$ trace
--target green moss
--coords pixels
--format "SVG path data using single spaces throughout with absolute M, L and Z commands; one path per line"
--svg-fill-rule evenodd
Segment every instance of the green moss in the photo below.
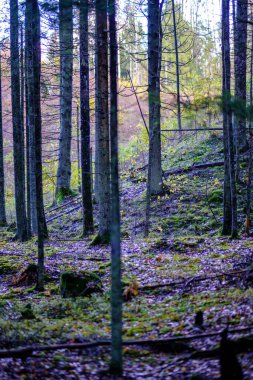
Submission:
M 55 354 L 53 357 L 53 359 L 55 362 L 64 361 L 64 362 L 69 360 L 70 359 L 66 356 L 61 354 Z
M 73 272 L 65 272 L 61 274 L 60 285 L 60 292 L 63 298 L 83 296 L 88 296 L 93 293 L 102 291 L 102 284 L 100 279 L 97 275 L 92 272 L 86 272 L 77 273 Z
M 209 203 L 221 203 L 223 200 L 223 190 L 221 189 L 216 189 L 212 191 L 208 196 L 208 198 L 207 198 Z
M 156 239 L 152 245 L 152 248 L 160 249 L 161 248 L 168 248 L 169 244 L 168 245 L 168 240 L 165 238 L 158 238 L 157 241 Z
M 45 256 L 50 257 L 54 256 L 59 250 L 57 248 L 51 247 L 46 247 L 45 250 Z
M 150 351 L 147 350 L 137 349 L 130 347 L 125 347 L 123 351 L 124 355 L 131 356 L 135 358 L 146 356 L 150 355 Z
M 11 255 L 13 256 L 8 256 L 0 257 L 0 275 L 3 274 L 7 274 L 18 270 L 21 266 L 21 264 L 17 263 L 17 258 L 20 258 L 17 256 L 15 256 Z
M 16 222 L 13 222 L 9 224 L 7 230 L 8 231 L 12 232 L 16 231 Z
M 25 306 L 22 311 L 21 309 L 21 314 L 23 319 L 35 319 L 35 316 L 33 312 L 31 304 L 30 303 L 26 305 Z
M 174 255 L 173 256 L 173 260 L 176 262 L 188 261 L 188 256 L 180 254 L 176 254 Z
M 225 250 L 223 251 L 230 249 L 231 247 L 231 246 L 228 242 L 224 241 L 223 241 L 219 243 L 219 246 L 220 250 Z
M 57 204 L 61 204 L 63 202 L 66 197 L 72 196 L 76 196 L 77 194 L 76 192 L 71 189 L 67 189 L 63 187 L 59 189 L 56 195 L 56 202 Z
M 111 233 L 107 232 L 106 233 L 102 235 L 98 234 L 94 237 L 90 244 L 90 246 L 93 246 L 91 247 L 98 245 L 106 245 L 110 243 L 110 234 Z
M 99 270 L 103 270 L 107 269 L 111 267 L 111 262 L 109 261 L 107 262 L 105 262 L 99 265 Z

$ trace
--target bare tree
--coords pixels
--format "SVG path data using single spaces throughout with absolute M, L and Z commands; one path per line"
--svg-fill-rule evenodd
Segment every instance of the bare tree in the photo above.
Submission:
M 20 107 L 20 74 L 19 51 L 19 44 L 18 39 L 19 29 L 18 8 L 18 4 L 17 0 L 10 0 L 10 35 L 11 57 L 11 86 L 12 108 L 13 138 L 14 169 L 15 185 L 15 199 L 16 217 L 17 229 L 16 238 L 22 241 L 28 240 L 25 196 L 25 176 L 24 153 L 24 131 L 22 127 Z
M 121 374 L 122 370 L 122 294 L 121 271 L 121 257 L 120 234 L 120 210 L 119 187 L 118 153 L 118 102 L 117 79 L 118 48 L 117 44 L 116 25 L 116 17 L 115 0 L 108 0 L 109 25 L 110 45 L 110 130 L 111 152 L 111 276 L 112 280 L 111 291 L 111 304 L 112 308 L 111 315 L 112 339 L 112 347 L 110 368 L 113 373 Z
M 250 101 L 249 107 L 250 105 L 249 120 L 249 145 L 248 168 L 248 177 L 247 190 L 246 213 L 246 219 L 245 228 L 246 232 L 249 236 L 250 232 L 251 220 L 251 214 L 252 184 L 252 171 L 253 161 L 252 163 L 253 153 L 252 151 L 253 147 L 253 139 L 252 122 L 253 94 L 253 27 L 251 24 L 251 42 L 250 65 L 250 96 L 249 103 Z
M 28 42 L 29 36 L 28 36 L 30 25 L 26 24 L 31 22 L 29 18 L 30 17 L 26 17 L 25 24 L 25 28 L 26 62 L 26 82 L 27 89 L 26 109 L 27 127 L 26 131 L 27 135 L 26 141 L 28 154 L 27 155 L 27 174 L 29 183 L 27 187 L 27 200 L 29 199 L 29 203 L 27 202 L 28 210 L 29 213 L 28 218 L 31 224 L 30 226 L 31 232 L 34 235 L 38 233 L 37 215 L 36 198 L 36 158 L 35 153 L 36 147 L 35 131 L 34 108 L 34 103 L 32 85 L 28 83 L 33 81 L 33 59 L 32 44 Z
M 96 123 L 96 169 L 98 177 L 98 192 L 99 214 L 99 232 L 97 238 L 93 241 L 95 242 L 109 243 L 110 219 L 110 173 L 109 150 L 109 127 L 108 92 L 108 47 L 107 24 L 107 3 L 102 0 L 96 0 L 95 4 L 96 18 L 96 52 L 95 73 L 96 109 L 95 113 Z
M 181 120 L 181 111 L 180 92 L 180 73 L 179 58 L 178 45 L 177 30 L 176 15 L 175 6 L 175 2 L 174 0 L 170 0 L 172 1 L 172 7 L 173 23 L 174 43 L 175 49 L 176 69 L 176 75 L 177 95 L 177 111 L 178 125 L 178 129 L 181 130 L 182 129 Z
M 236 118 L 237 130 L 236 134 L 237 138 L 237 147 L 238 151 L 247 148 L 246 120 L 246 79 L 247 57 L 247 36 L 248 0 L 236 0 L 235 22 L 235 26 L 234 51 L 235 56 L 234 60 L 235 82 L 235 96 L 237 103 Z
M 5 185 L 4 168 L 4 164 L 3 143 L 3 138 L 2 107 L 2 76 L 1 55 L 1 50 L 0 53 L 0 226 L 5 226 L 7 222 L 6 219 L 5 197 Z
M 161 192 L 162 184 L 161 150 L 161 132 L 160 121 L 161 117 L 160 110 L 161 106 L 160 93 L 161 50 L 161 16 L 159 0 L 149 0 L 148 3 L 148 88 L 149 110 L 149 171 L 148 186 L 150 186 L 150 194 L 157 194 Z
M 70 194 L 71 162 L 71 146 L 72 124 L 72 88 L 73 66 L 73 5 L 72 0 L 59 0 L 59 30 L 60 52 L 60 129 L 59 152 L 59 157 L 57 175 L 56 195 L 60 191 L 63 196 Z
M 231 73 L 230 50 L 230 33 L 229 10 L 229 0 L 222 0 L 222 68 L 223 66 L 222 85 L 223 111 L 223 131 L 224 153 L 224 199 L 223 222 L 223 234 L 235 237 L 237 234 L 237 201 L 235 181 L 234 144 L 232 122 L 231 99 Z
M 88 0 L 81 0 L 80 3 L 80 98 L 81 130 L 81 157 L 82 179 L 82 185 L 83 217 L 83 234 L 93 231 L 93 211 L 92 196 L 91 179 L 92 175 L 90 157 L 90 113 L 89 96 L 90 98 L 89 89 L 89 63 L 88 40 L 88 6 L 89 8 Z
M 40 32 L 40 14 L 37 0 L 26 0 L 26 20 L 27 30 L 26 34 L 27 38 L 27 57 L 30 63 L 31 60 L 31 67 L 29 73 L 27 85 L 28 85 L 28 98 L 32 103 L 31 115 L 34 125 L 36 146 L 35 144 L 36 172 L 36 205 L 38 232 L 38 267 L 37 290 L 43 290 L 44 286 L 44 236 L 46 235 L 44 219 L 43 190 L 42 175 L 42 145 L 41 122 L 41 111 L 40 88 L 41 66 L 41 55 Z

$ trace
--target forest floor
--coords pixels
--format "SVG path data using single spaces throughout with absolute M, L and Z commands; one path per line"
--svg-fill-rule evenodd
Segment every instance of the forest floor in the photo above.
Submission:
M 183 141 L 174 149 L 169 150 L 164 160 L 165 178 L 167 193 L 152 200 L 151 226 L 149 237 L 144 239 L 145 211 L 145 172 L 140 170 L 122 173 L 121 190 L 122 220 L 122 258 L 123 282 L 133 296 L 124 302 L 123 325 L 124 340 L 162 339 L 218 333 L 228 326 L 234 340 L 250 335 L 253 325 L 253 291 L 252 286 L 253 238 L 243 235 L 245 187 L 243 183 L 238 190 L 240 196 L 238 209 L 241 231 L 240 238 L 233 240 L 221 236 L 222 214 L 222 186 L 223 168 L 219 166 L 199 170 L 193 169 L 185 173 L 169 175 L 168 171 L 173 168 L 188 168 L 195 164 L 222 160 L 222 145 L 220 136 L 210 136 L 206 139 L 196 137 L 196 141 Z M 11 240 L 13 231 L 1 229 L 0 256 L 0 349 L 15 348 L 28 345 L 87 342 L 110 338 L 110 246 L 90 247 L 91 237 L 80 239 L 82 217 L 79 199 L 66 200 L 65 206 L 56 210 L 47 210 L 50 238 L 45 244 L 47 282 L 44 292 L 36 292 L 33 286 L 13 286 L 13 280 L 19 271 L 30 263 L 36 263 L 36 240 L 22 244 Z M 211 350 L 219 346 L 220 339 L 218 335 L 201 337 L 173 345 L 167 344 L 151 347 L 147 345 L 124 345 L 124 379 L 217 379 L 221 376 L 218 356 L 201 358 L 195 353 Z M 82 350 L 63 349 L 49 352 L 35 352 L 29 357 L 0 359 L 0 379 L 112 379 L 107 371 L 110 354 L 109 347 L 99 347 Z M 63 271 L 92 271 L 102 278 L 104 293 L 73 299 L 62 299 L 59 293 L 59 278 Z M 245 379 L 253 379 L 253 350 L 240 353 L 238 357 L 243 368 Z M 202 327 L 195 324 L 195 316 L 198 311 L 203 311 L 204 321 Z M 32 306 L 32 317 L 25 316 L 24 311 L 28 304 Z

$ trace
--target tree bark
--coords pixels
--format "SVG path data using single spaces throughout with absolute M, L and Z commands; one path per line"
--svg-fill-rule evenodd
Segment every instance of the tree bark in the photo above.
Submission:
M 231 104 L 231 75 L 230 52 L 230 34 L 229 11 L 229 0 L 222 0 L 222 58 L 223 72 L 222 87 L 223 109 L 223 132 L 224 154 L 224 194 L 223 217 L 223 234 L 235 237 L 237 234 L 237 201 L 235 181 L 234 145 L 233 134 Z
M 72 124 L 72 88 L 73 66 L 73 7 L 72 0 L 59 0 L 59 30 L 60 52 L 60 128 L 59 151 L 59 158 L 57 176 L 56 194 L 61 190 L 66 195 L 68 195 L 70 191 L 71 165 L 71 146 Z
M 109 141 L 108 98 L 108 48 L 107 25 L 107 3 L 102 0 L 96 0 L 95 4 L 96 12 L 96 68 L 95 72 L 96 80 L 96 131 L 97 155 L 98 185 L 99 218 L 99 240 L 105 243 L 109 243 L 110 219 L 110 174 L 109 151 Z
M 82 186 L 83 220 L 83 235 L 93 231 L 93 211 L 92 194 L 91 179 L 92 175 L 90 157 L 90 120 L 89 89 L 89 63 L 88 40 L 88 0 L 80 0 L 80 102 L 81 106 L 80 110 L 81 120 L 81 157 L 82 179 Z
M 32 46 L 31 41 L 28 41 L 28 36 L 30 25 L 29 25 L 31 17 L 29 14 L 29 17 L 26 17 L 25 24 L 26 55 L 26 63 L 27 85 L 27 129 L 28 136 L 27 140 L 28 146 L 28 160 L 29 192 L 30 203 L 29 207 L 30 215 L 27 216 L 31 224 L 30 226 L 32 234 L 37 234 L 38 232 L 37 218 L 36 195 L 36 166 L 35 147 L 36 143 L 35 136 L 34 113 L 33 84 L 33 57 Z
M 28 93 L 32 98 L 28 100 L 32 102 L 32 112 L 30 116 L 33 122 L 35 133 L 35 139 L 36 143 L 35 148 L 36 170 L 36 204 L 38 233 L 38 265 L 37 290 L 44 290 L 44 237 L 47 233 L 45 230 L 45 220 L 43 200 L 42 166 L 42 152 L 41 113 L 40 90 L 41 64 L 41 54 L 40 31 L 40 14 L 37 0 L 26 0 L 26 12 L 27 34 L 27 50 L 29 62 L 32 60 L 31 71 L 29 71 L 28 84 Z
M 76 147 L 77 151 L 77 161 L 78 179 L 78 191 L 81 192 L 81 169 L 80 152 L 80 130 L 79 113 L 79 107 L 77 104 L 76 111 L 76 135 L 77 143 Z
M 1 56 L 1 50 L 0 53 L 0 226 L 4 226 L 7 224 L 6 217 L 5 196 L 5 184 L 4 167 L 4 163 L 3 142 L 3 133 L 2 112 L 2 77 Z
M 175 4 L 174 0 L 172 0 L 172 5 L 173 23 L 174 43 L 175 48 L 176 68 L 176 73 L 177 93 L 177 113 L 178 125 L 178 129 L 181 130 L 182 129 L 181 120 L 181 112 L 180 93 L 180 75 L 179 60 L 178 47 L 177 30 L 176 17 L 175 8 Z
M 27 116 L 28 124 L 27 128 L 28 134 L 29 178 L 30 188 L 30 208 L 31 232 L 37 235 L 39 234 L 38 221 L 42 217 L 43 231 L 44 237 L 48 237 L 43 201 L 43 195 L 39 202 L 42 202 L 40 213 L 41 211 L 41 216 L 37 215 L 38 210 L 37 197 L 41 195 L 36 193 L 43 191 L 40 187 L 41 185 L 37 185 L 38 176 L 40 176 L 37 165 L 37 154 L 38 144 L 41 144 L 41 137 L 38 137 L 37 129 L 41 129 L 40 91 L 40 59 L 41 51 L 37 52 L 35 48 L 35 44 L 38 44 L 40 50 L 40 38 L 35 34 L 40 32 L 36 30 L 33 31 L 33 26 L 35 23 L 35 19 L 40 20 L 40 15 L 33 15 L 33 11 L 40 12 L 35 8 L 39 6 L 29 2 L 27 2 L 25 23 L 26 25 L 25 37 L 26 41 L 26 52 L 27 96 Z M 41 28 L 39 24 L 37 28 Z M 39 95 L 36 94 L 39 90 Z
M 111 372 L 118 374 L 122 374 L 122 301 L 121 264 L 120 226 L 120 208 L 119 185 L 118 152 L 118 102 L 117 79 L 118 48 L 116 30 L 116 17 L 115 0 L 108 0 L 109 25 L 110 45 L 110 130 L 111 152 L 111 240 L 111 277 L 112 281 L 111 288 L 111 326 L 112 332 L 111 355 L 111 361 L 110 366 Z
M 25 165 L 26 183 L 25 181 L 26 189 L 26 203 L 27 225 L 27 233 L 29 240 L 31 237 L 31 220 L 30 215 L 31 217 L 30 200 L 30 183 L 29 160 L 29 146 L 28 115 L 27 109 L 28 105 L 27 97 L 26 74 L 26 56 L 24 40 L 24 31 L 23 22 L 20 25 L 20 90 L 21 96 L 20 100 L 21 114 L 21 124 L 24 131 L 25 138 L 24 139 L 24 147 Z
M 161 191 L 162 185 L 161 151 L 160 113 L 161 102 L 160 99 L 160 71 L 161 31 L 161 15 L 159 3 L 159 0 L 148 0 L 148 88 L 149 110 L 149 166 L 150 166 L 148 182 L 150 187 L 150 194 L 157 194 Z
M 250 100 L 249 98 L 250 104 L 249 103 L 250 107 L 251 110 L 249 116 L 249 146 L 248 167 L 248 176 L 247 191 L 246 212 L 246 217 L 245 230 L 248 235 L 250 234 L 251 220 L 251 207 L 252 189 L 251 191 L 252 183 L 252 173 L 253 161 L 252 163 L 253 153 L 252 151 L 253 147 L 253 139 L 252 122 L 252 118 L 253 96 L 253 26 L 251 26 L 251 43 L 250 64 Z
M 28 84 L 27 86 L 28 78 L 28 66 L 27 53 L 27 49 L 25 49 L 25 58 L 24 56 L 25 62 L 24 66 L 25 72 L 25 114 L 26 136 L 26 147 L 25 151 L 26 161 L 26 199 L 27 221 L 27 225 L 28 235 L 30 238 L 32 234 L 31 227 L 31 195 L 30 191 L 31 187 L 30 178 L 30 144 L 29 123 L 29 118 L 28 113 L 29 115 L 28 98 Z
M 245 150 L 247 147 L 246 120 L 246 114 L 245 110 L 246 106 L 246 86 L 247 52 L 247 29 L 248 7 L 248 0 L 237 0 L 236 4 L 235 35 L 234 42 L 235 46 L 234 51 L 235 57 L 234 61 L 235 67 L 235 95 L 237 107 L 236 113 L 237 113 L 236 121 L 237 127 L 237 150 Z
M 25 197 L 25 181 L 24 158 L 24 131 L 22 127 L 20 108 L 20 74 L 19 51 L 18 35 L 19 33 L 18 6 L 17 0 L 10 0 L 10 25 L 11 67 L 11 87 L 12 109 L 13 137 L 14 168 L 15 186 L 15 197 L 16 219 L 17 227 L 16 238 L 21 241 L 25 241 L 28 239 Z

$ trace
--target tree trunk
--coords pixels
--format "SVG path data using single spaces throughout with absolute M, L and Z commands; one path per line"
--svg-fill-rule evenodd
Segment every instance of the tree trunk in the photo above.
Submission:
M 149 155 L 150 177 L 147 179 L 150 186 L 150 194 L 157 194 L 161 191 L 162 185 L 161 151 L 160 113 L 161 104 L 160 99 L 160 62 L 161 40 L 160 31 L 161 19 L 161 15 L 159 3 L 159 0 L 148 0 L 148 88 L 149 110 Z
M 26 16 L 25 29 L 26 51 L 26 57 L 27 89 L 27 128 L 28 136 L 27 140 L 28 146 L 28 160 L 29 164 L 28 168 L 29 180 L 29 191 L 30 203 L 29 208 L 30 214 L 28 218 L 31 224 L 31 233 L 36 235 L 38 232 L 37 218 L 36 195 L 36 166 L 35 147 L 36 143 L 35 136 L 34 113 L 33 91 L 32 90 L 33 84 L 31 83 L 29 86 L 29 82 L 34 82 L 33 81 L 33 58 L 32 45 L 28 43 L 28 36 L 30 19 Z
M 108 49 L 107 26 L 107 5 L 105 1 L 101 0 L 96 0 L 95 4 L 96 12 L 96 68 L 95 72 L 96 78 L 96 128 L 97 138 L 96 136 L 97 150 L 98 190 L 99 214 L 99 240 L 105 243 L 109 242 L 110 207 L 110 174 L 109 151 L 109 131 L 108 108 Z
M 10 0 L 10 25 L 11 67 L 11 86 L 12 108 L 13 138 L 14 167 L 15 187 L 15 197 L 16 217 L 17 229 L 16 238 L 22 241 L 26 241 L 28 239 L 25 197 L 25 181 L 24 158 L 24 131 L 22 127 L 20 108 L 20 75 L 19 52 L 19 48 L 18 35 L 19 31 L 18 10 L 18 4 L 17 0 Z
M 76 131 L 77 147 L 76 145 L 77 153 L 77 161 L 78 179 L 78 191 L 81 192 L 81 170 L 80 153 L 80 130 L 79 113 L 79 108 L 77 104 L 76 111 Z
M 235 64 L 235 95 L 237 107 L 236 111 L 237 115 L 237 150 L 245 150 L 247 147 L 246 120 L 245 107 L 246 109 L 246 79 L 247 57 L 247 21 L 248 5 L 248 1 L 244 0 L 237 0 L 235 25 L 236 25 L 234 42 L 235 46 L 234 52 L 235 56 L 234 62 Z
M 111 326 L 112 332 L 111 355 L 111 359 L 110 368 L 113 373 L 120 374 L 122 373 L 122 294 L 121 271 L 121 257 L 120 234 L 120 209 L 119 186 L 118 157 L 118 102 L 117 79 L 117 65 L 118 59 L 117 55 L 118 51 L 116 29 L 116 17 L 115 0 L 108 0 L 109 24 L 110 46 L 110 130 L 111 152 L 111 277 L 112 281 L 111 288 Z
M 234 137 L 235 160 L 236 164 L 236 180 L 239 184 L 240 167 L 240 165 L 239 158 L 240 160 L 239 153 L 239 147 L 237 133 L 237 120 L 235 110 L 232 113 L 232 121 Z M 236 45 L 236 37 L 237 33 L 236 28 L 236 0 L 232 0 L 232 10 L 233 30 L 233 37 L 234 49 L 234 70 L 236 66 L 236 57 L 235 53 Z M 235 88 L 234 90 L 234 97 L 235 95 Z
M 37 213 L 38 208 L 37 203 L 37 194 L 40 190 L 37 185 L 37 181 L 38 173 L 36 151 L 38 142 L 36 129 L 41 127 L 40 105 L 35 102 L 41 102 L 37 98 L 36 91 L 40 91 L 40 84 L 35 81 L 40 80 L 40 53 L 36 52 L 34 45 L 36 43 L 40 44 L 40 41 L 34 43 L 36 37 L 31 35 L 32 31 L 31 28 L 34 23 L 33 8 L 36 9 L 37 5 L 27 2 L 26 15 L 25 21 L 26 27 L 25 37 L 26 39 L 26 57 L 27 91 L 27 117 L 28 123 L 27 127 L 28 137 L 29 182 L 30 184 L 30 209 L 31 231 L 34 234 L 38 235 L 38 223 L 39 217 Z M 42 211 L 40 216 L 43 220 L 43 229 L 44 237 L 48 236 L 43 203 L 43 196 L 41 200 L 42 204 Z M 38 58 L 34 55 L 39 54 Z M 39 63 L 36 63 L 38 59 Z M 37 75 L 39 79 L 36 78 Z
M 27 221 L 27 226 L 28 234 L 29 238 L 32 234 L 31 227 L 31 195 L 30 191 L 31 187 L 30 178 L 30 143 L 29 124 L 29 120 L 28 113 L 29 115 L 28 100 L 28 88 L 27 84 L 28 80 L 28 66 L 27 53 L 27 49 L 25 49 L 25 66 L 24 64 L 25 72 L 25 114 L 26 136 L 26 148 L 25 152 L 26 160 L 26 199 Z
M 83 234 L 93 231 L 93 211 L 92 196 L 91 179 L 92 173 L 91 173 L 90 150 L 90 121 L 89 90 L 89 64 L 88 41 L 88 0 L 81 0 L 80 3 L 80 102 L 81 106 L 80 110 L 81 120 L 81 157 L 82 179 L 82 186 L 83 218 Z
M 178 49 L 177 30 L 176 19 L 175 8 L 175 4 L 174 0 L 172 0 L 172 5 L 173 23 L 174 43 L 175 48 L 176 68 L 176 73 L 177 93 L 177 111 L 178 125 L 178 129 L 180 130 L 182 129 L 181 120 L 181 112 L 180 93 L 180 77 L 179 58 Z
M 5 198 L 5 185 L 4 168 L 4 164 L 3 143 L 3 135 L 2 114 L 2 78 L 1 57 L 1 50 L 0 53 L 0 226 L 5 226 L 7 223 L 6 219 Z
M 246 232 L 249 236 L 250 233 L 251 221 L 251 201 L 252 195 L 251 197 L 252 177 L 252 168 L 253 164 L 252 162 L 253 154 L 252 150 L 253 146 L 253 142 L 252 121 L 252 117 L 253 95 L 253 26 L 251 26 L 251 43 L 250 64 L 250 108 L 251 110 L 249 116 L 249 148 L 248 169 L 248 175 L 247 192 L 246 213 L 246 219 L 245 228 Z
M 223 107 L 223 130 L 224 152 L 224 201 L 223 224 L 223 234 L 228 235 L 232 235 L 234 238 L 237 234 L 237 202 L 235 182 L 235 174 L 234 151 L 232 120 L 231 103 L 231 84 L 230 45 L 230 36 L 229 13 L 229 0 L 222 0 L 222 53 L 223 75 L 222 87 Z
M 64 195 L 68 195 L 70 192 L 71 164 L 71 151 L 72 117 L 72 88 L 73 66 L 73 7 L 72 0 L 59 0 L 59 30 L 60 52 L 60 128 L 59 151 L 59 157 L 57 177 L 56 195 L 60 190 Z
M 36 146 L 35 147 L 36 171 L 36 206 L 37 214 L 38 236 L 38 267 L 37 290 L 43 290 L 44 286 L 44 237 L 46 233 L 45 229 L 44 216 L 43 194 L 42 171 L 42 145 L 41 122 L 40 84 L 41 68 L 41 55 L 40 32 L 40 17 L 39 8 L 37 0 L 26 0 L 27 48 L 28 60 L 32 62 L 28 78 L 28 94 L 31 98 L 29 102 L 33 99 L 30 118 L 33 120 L 34 125 Z
M 29 137 L 28 124 L 27 113 L 28 115 L 27 108 L 28 104 L 27 99 L 26 76 L 26 62 L 24 44 L 24 31 L 23 22 L 20 25 L 20 92 L 21 96 L 20 100 L 21 114 L 21 122 L 22 128 L 24 132 L 25 137 L 24 142 L 25 149 L 24 153 L 25 159 L 26 189 L 26 203 L 27 225 L 27 233 L 29 240 L 31 237 L 31 221 L 30 217 L 31 213 L 30 206 L 30 184 L 29 161 L 29 151 L 28 153 L 29 143 L 28 139 Z M 26 114 L 25 111 L 25 106 L 26 108 Z M 25 100 L 26 97 L 26 102 Z

